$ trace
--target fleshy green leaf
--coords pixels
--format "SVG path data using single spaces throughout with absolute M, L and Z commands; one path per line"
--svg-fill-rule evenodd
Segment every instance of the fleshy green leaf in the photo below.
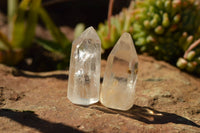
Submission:
M 23 0 L 20 4 L 18 9 L 17 12 L 14 17 L 16 18 L 12 20 L 14 21 L 14 23 L 13 27 L 12 40 L 12 44 L 14 48 L 20 48 L 21 45 L 23 41 L 25 36 L 24 37 L 25 27 L 25 13 L 28 8 L 29 4 L 30 4 L 31 0 Z
M 53 41 L 47 40 L 41 38 L 37 38 L 35 39 L 36 43 L 37 43 L 47 50 L 52 52 L 56 52 L 63 53 L 63 49 L 59 46 L 59 44 Z
M 65 36 L 55 25 L 51 19 L 48 14 L 45 10 L 45 9 L 41 7 L 40 10 L 40 16 L 42 20 L 45 24 L 45 25 L 50 32 L 53 37 L 59 45 L 63 48 L 64 48 L 70 45 L 71 44 L 70 42 Z
M 77 38 L 79 35 L 80 37 L 80 35 L 85 29 L 85 25 L 82 23 L 80 23 L 76 25 L 74 32 L 74 38 Z
M 12 48 L 10 43 L 7 37 L 0 31 L 0 50 L 11 50 Z
M 35 33 L 36 25 L 37 25 L 38 15 L 39 7 L 40 9 L 41 0 L 24 0 L 20 3 L 19 7 L 13 29 L 13 37 L 12 41 L 13 47 L 18 48 L 28 48 L 30 45 L 34 37 Z M 29 8 L 28 15 L 27 19 L 25 14 L 28 8 Z
M 41 0 L 33 0 L 30 6 L 30 10 L 29 10 L 27 22 L 25 31 L 24 36 L 24 40 L 21 45 L 24 48 L 28 48 L 30 46 L 35 34 L 35 30 L 37 25 L 38 18 L 38 14 L 41 2 Z

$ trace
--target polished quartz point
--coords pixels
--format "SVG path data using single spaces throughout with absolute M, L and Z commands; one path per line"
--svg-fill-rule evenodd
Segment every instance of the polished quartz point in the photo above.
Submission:
M 134 102 L 135 86 L 137 78 L 138 64 L 138 59 L 136 51 L 130 34 L 128 33 L 124 33 L 120 38 L 114 47 L 110 54 L 108 58 L 105 72 L 102 87 L 100 94 L 100 101 L 105 107 L 121 110 L 127 110 L 131 108 L 133 106 Z
M 100 76 L 101 51 L 101 42 L 96 32 L 93 27 L 89 27 L 75 40 L 73 41 L 71 53 L 70 66 L 69 74 L 68 89 L 67 96 L 70 101 L 75 104 L 84 105 L 89 105 L 95 103 L 99 101 Z

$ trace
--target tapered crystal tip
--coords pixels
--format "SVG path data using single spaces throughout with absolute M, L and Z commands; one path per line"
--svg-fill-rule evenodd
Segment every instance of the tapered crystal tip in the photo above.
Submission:
M 126 110 L 130 109 L 133 105 L 134 102 L 135 86 L 137 78 L 138 64 L 138 59 L 134 44 L 130 34 L 128 33 L 124 33 L 117 42 L 107 59 L 107 63 L 100 95 L 100 100 L 103 105 L 109 108 L 117 109 L 122 110 Z
M 99 38 L 94 28 L 93 27 L 89 27 L 76 39 L 73 41 L 71 53 L 70 66 L 69 74 L 68 89 L 67 96 L 70 101 L 75 104 L 86 105 L 87 105 L 98 102 L 99 100 L 100 77 L 100 72 L 101 52 L 101 43 Z

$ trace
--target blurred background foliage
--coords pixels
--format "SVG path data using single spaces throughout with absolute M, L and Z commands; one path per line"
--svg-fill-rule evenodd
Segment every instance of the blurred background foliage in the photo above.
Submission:
M 124 31 L 131 33 L 138 53 L 143 53 L 145 52 L 157 59 L 166 61 L 174 65 L 183 70 L 196 75 L 200 76 L 200 12 L 200 0 L 136 0 L 132 1 L 129 7 L 124 9 L 118 14 L 111 17 L 111 24 L 109 27 L 109 21 L 100 24 L 97 31 L 101 39 L 102 43 L 102 48 L 109 49 L 113 47 L 115 43 Z
M 41 71 L 57 69 L 66 69 L 69 63 L 69 59 L 71 47 L 71 43 L 74 38 L 73 29 L 78 23 L 83 22 L 87 26 L 93 25 L 91 26 L 97 27 L 98 23 L 104 21 L 107 16 L 108 4 L 108 0 L 44 0 L 0 0 L 0 12 L 7 14 L 8 20 L 7 32 L 2 32 L 0 25 L 0 62 L 9 65 L 14 65 L 17 67 L 34 71 Z M 116 8 L 112 10 L 115 14 L 119 12 L 124 7 L 129 5 L 130 0 L 119 1 L 120 0 L 115 3 Z M 49 31 L 44 31 L 44 28 Z
M 8 19 L 9 27 L 8 34 L 6 37 L 2 32 L 0 37 L 1 41 L 0 45 L 1 45 L 1 51 L 0 61 L 3 63 L 10 65 L 16 65 L 25 58 L 26 54 L 32 45 L 34 40 L 38 42 L 42 46 L 50 51 L 55 52 L 62 54 L 64 60 L 68 61 L 69 59 L 70 46 L 70 42 L 65 36 L 55 25 L 44 8 L 41 5 L 41 0 L 22 0 L 18 5 L 18 1 L 8 0 Z M 42 21 L 51 34 L 53 38 L 53 40 L 52 41 L 48 41 L 43 39 L 38 38 L 34 38 L 35 36 L 36 27 L 38 23 L 38 20 L 39 16 Z
M 118 15 L 114 15 L 103 23 L 100 23 L 97 29 L 97 31 L 102 43 L 102 48 L 106 50 L 112 49 L 112 48 L 123 32 L 129 32 L 132 36 L 138 53 L 147 53 L 157 59 L 166 61 L 176 66 L 182 70 L 186 71 L 193 74 L 200 76 L 200 0 L 136 0 L 131 2 L 130 6 L 128 8 L 124 8 Z
M 34 71 L 44 71 L 58 69 L 66 69 L 68 66 L 72 40 L 78 36 L 87 26 L 93 26 L 96 28 L 102 42 L 102 48 L 104 52 L 103 57 L 106 57 L 120 36 L 124 32 L 128 32 L 132 35 L 136 48 L 139 53 L 147 53 L 158 59 L 167 61 L 185 71 L 198 75 L 200 75 L 200 19 L 200 0 L 116 0 L 114 1 L 112 17 L 110 19 L 111 21 L 106 20 L 108 12 L 108 8 L 109 0 L 26 0 L 7 0 L 0 0 L 0 13 L 2 12 L 7 15 L 7 29 L 7 33 L 2 32 L 1 23 L 0 24 L 0 62 L 9 65 L 14 65 L 22 69 L 26 69 Z

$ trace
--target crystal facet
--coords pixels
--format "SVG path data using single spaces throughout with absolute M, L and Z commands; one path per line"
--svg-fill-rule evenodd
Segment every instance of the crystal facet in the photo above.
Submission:
M 73 41 L 71 54 L 70 65 L 69 76 L 68 89 L 67 96 L 70 101 L 75 104 L 84 105 L 89 105 L 95 103 L 99 101 L 100 76 L 100 72 L 101 52 L 101 42 L 96 32 L 93 27 L 89 27 L 75 40 Z
M 134 102 L 135 86 L 137 78 L 138 64 L 138 59 L 136 51 L 130 34 L 128 33 L 124 33 L 120 38 L 114 47 L 109 56 L 107 62 L 106 70 L 105 71 L 104 78 L 101 91 L 100 94 L 100 100 L 103 105 L 109 108 L 111 108 L 121 110 L 126 110 L 130 109 L 133 105 Z

